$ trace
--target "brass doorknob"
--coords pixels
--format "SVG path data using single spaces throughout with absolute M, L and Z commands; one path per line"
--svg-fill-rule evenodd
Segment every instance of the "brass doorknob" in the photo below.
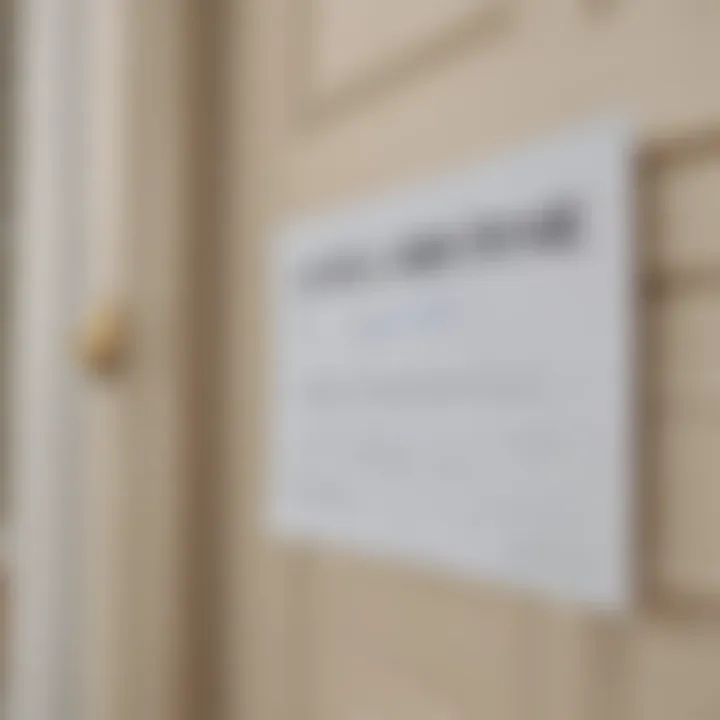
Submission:
M 81 329 L 79 341 L 79 353 L 82 366 L 89 374 L 106 376 L 114 373 L 120 368 L 127 353 L 128 339 L 128 328 L 126 314 L 116 306 L 106 305 L 97 308 L 89 313 Z

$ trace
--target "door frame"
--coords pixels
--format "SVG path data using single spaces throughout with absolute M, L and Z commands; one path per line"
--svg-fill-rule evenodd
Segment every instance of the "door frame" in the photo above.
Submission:
M 192 468 L 187 460 L 192 444 L 188 351 L 192 299 L 189 264 L 191 147 L 188 121 L 193 37 L 188 24 L 196 0 L 24 0 L 18 3 L 17 119 L 18 137 L 16 255 L 14 259 L 11 460 L 12 489 L 11 628 L 8 693 L 12 720 L 174 720 L 188 716 L 190 595 L 188 486 Z M 111 377 L 93 377 L 77 361 L 73 348 L 86 316 L 108 302 L 128 317 L 128 345 L 120 371 Z
M 69 358 L 67 337 L 85 281 L 79 232 L 84 169 L 77 159 L 82 121 L 80 117 L 82 14 L 75 0 L 24 0 L 13 5 L 12 129 L 14 150 L 11 160 L 12 190 L 10 269 L 4 276 L 10 285 L 8 397 L 8 569 L 8 707 L 10 718 L 62 719 L 74 717 L 76 681 L 72 639 L 77 623 L 74 580 L 79 570 L 77 548 L 77 476 L 80 462 L 79 389 Z

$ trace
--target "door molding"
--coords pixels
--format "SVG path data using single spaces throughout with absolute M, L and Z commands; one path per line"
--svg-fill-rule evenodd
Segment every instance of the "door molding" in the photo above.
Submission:
M 188 661 L 188 453 L 191 446 L 188 363 L 191 295 L 189 262 L 190 140 L 188 123 L 192 36 L 188 24 L 192 0 L 22 0 L 20 6 L 21 47 L 17 125 L 23 130 L 20 142 L 17 281 L 14 303 L 13 407 L 18 416 L 13 428 L 14 580 L 10 695 L 13 720 L 174 720 L 184 717 L 190 676 Z M 127 365 L 112 380 L 83 377 L 73 359 L 73 338 L 84 315 L 106 300 L 119 304 L 130 316 L 131 344 Z
M 11 325 L 9 395 L 9 514 L 10 518 L 8 698 L 10 717 L 20 720 L 67 720 L 75 716 L 76 682 L 72 637 L 77 623 L 74 582 L 78 571 L 77 501 L 80 439 L 78 431 L 79 390 L 69 358 L 67 336 L 84 279 L 78 237 L 84 169 L 77 161 L 80 133 L 79 103 L 82 91 L 80 72 L 83 19 L 79 4 L 73 0 L 31 0 L 16 3 L 13 111 L 18 164 L 12 168 L 16 201 L 12 224 Z

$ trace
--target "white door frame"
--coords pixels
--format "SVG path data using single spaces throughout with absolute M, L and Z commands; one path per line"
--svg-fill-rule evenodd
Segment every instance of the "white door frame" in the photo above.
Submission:
M 183 79 L 189 71 L 185 3 L 169 0 L 18 0 L 17 87 L 18 168 L 13 311 L 11 438 L 12 571 L 9 688 L 10 720 L 175 720 L 181 716 L 187 681 L 183 642 L 186 540 L 185 505 L 187 432 L 186 381 L 182 364 L 188 308 L 186 225 L 187 185 L 185 106 Z M 108 300 L 127 306 L 134 315 L 132 361 L 121 377 L 106 381 L 84 377 L 73 357 L 73 339 L 84 312 Z
M 83 280 L 80 239 L 83 168 L 80 158 L 81 102 L 80 43 L 83 26 L 81 8 L 75 0 L 24 0 L 15 3 L 15 122 L 16 168 L 14 225 L 11 240 L 12 271 L 7 274 L 12 285 L 9 399 L 9 614 L 8 703 L 11 720 L 68 720 L 74 716 L 73 637 L 77 623 L 72 595 L 76 570 L 77 484 L 79 465 L 78 387 L 69 352 L 68 330 L 72 326 Z

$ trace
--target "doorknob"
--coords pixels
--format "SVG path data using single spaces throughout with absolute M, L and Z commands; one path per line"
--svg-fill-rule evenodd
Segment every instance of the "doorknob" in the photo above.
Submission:
M 81 329 L 79 341 L 79 353 L 81 363 L 86 373 L 97 376 L 108 376 L 118 371 L 122 364 L 128 349 L 128 325 L 125 313 L 115 305 L 109 304 L 104 306 L 100 306 L 91 311 L 86 318 Z

